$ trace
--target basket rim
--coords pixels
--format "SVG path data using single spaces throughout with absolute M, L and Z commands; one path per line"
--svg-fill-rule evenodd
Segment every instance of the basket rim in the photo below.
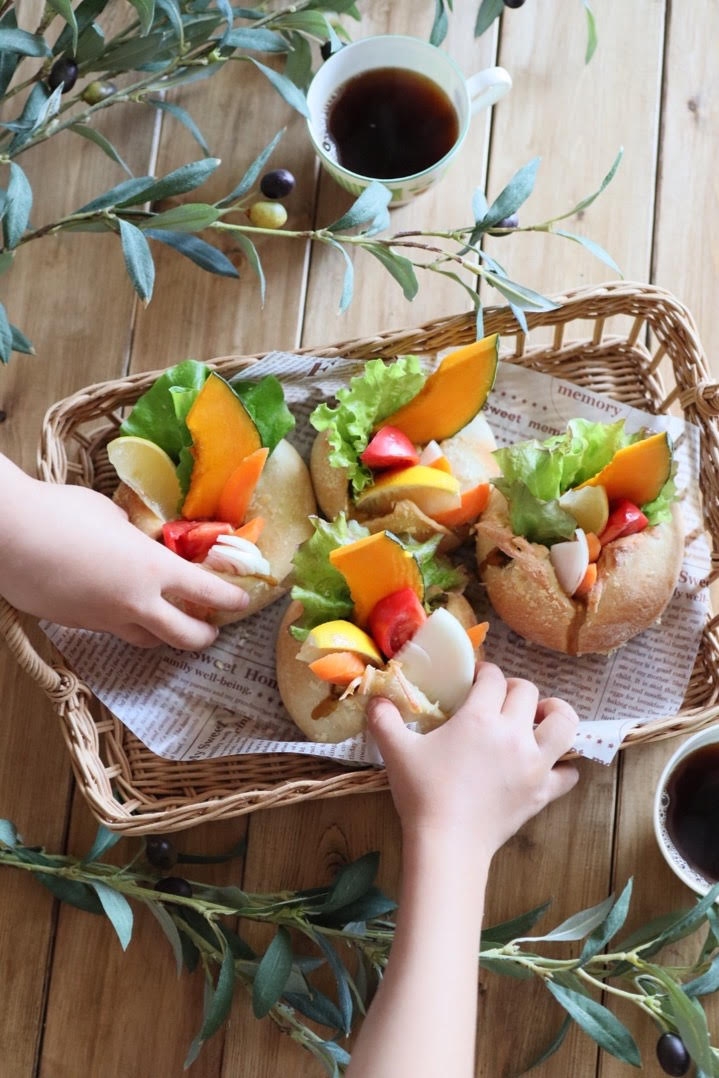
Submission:
M 112 773 L 122 768 L 116 757 L 108 769 L 100 758 L 100 743 L 107 740 L 107 731 L 90 730 L 89 753 L 97 756 L 98 769 L 88 767 L 88 731 L 78 731 L 76 708 L 84 708 L 83 692 L 93 695 L 64 663 L 55 659 L 47 665 L 30 645 L 30 654 L 12 606 L 0 624 L 16 658 L 47 693 L 59 715 L 78 784 L 98 819 L 111 829 L 146 834 L 160 823 L 166 830 L 178 830 L 209 819 L 224 818 L 291 801 L 387 788 L 384 769 L 347 770 L 330 779 L 288 779 L 271 790 L 247 790 L 222 794 L 209 786 L 203 797 L 171 812 L 119 804 L 112 792 Z M 557 306 L 549 312 L 527 312 L 528 331 L 545 326 L 562 327 L 575 320 L 602 323 L 614 314 L 629 315 L 655 329 L 652 315 L 657 314 L 657 336 L 669 326 L 678 330 L 683 348 L 692 354 L 691 385 L 699 401 L 706 399 L 706 422 L 713 422 L 719 414 L 719 393 L 710 381 L 709 370 L 692 316 L 685 306 L 668 291 L 653 285 L 611 281 L 604 285 L 575 288 L 552 297 Z M 123 378 L 96 383 L 54 403 L 46 413 L 38 455 L 38 467 L 43 477 L 64 483 L 63 459 L 53 460 L 53 450 L 62 447 L 74 409 L 89 410 L 110 393 L 134 395 L 153 382 L 160 371 L 135 372 Z M 448 336 L 476 338 L 475 316 L 471 311 L 368 337 L 354 338 L 324 347 L 306 346 L 294 353 L 331 358 L 361 349 L 389 356 L 397 354 L 409 339 L 420 343 Z M 677 735 L 719 719 L 719 705 L 712 704 L 651 721 L 626 735 L 620 749 Z M 508 306 L 484 308 L 485 324 L 497 322 L 506 328 L 501 336 L 515 339 L 515 350 L 521 358 L 527 337 Z M 268 352 L 221 356 L 208 361 L 208 366 L 250 365 Z M 442 351 L 443 344 L 426 352 Z

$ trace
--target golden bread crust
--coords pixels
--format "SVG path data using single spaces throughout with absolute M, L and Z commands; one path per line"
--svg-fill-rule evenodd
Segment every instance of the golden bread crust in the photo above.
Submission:
M 571 598 L 564 593 L 556 578 L 547 547 L 512 535 L 506 500 L 495 488 L 485 512 L 476 529 L 476 548 L 479 574 L 495 611 L 509 627 L 526 639 L 551 649 L 575 655 L 591 653 L 607 654 L 656 622 L 671 599 L 678 579 L 684 552 L 684 531 L 678 508 L 674 506 L 671 520 L 605 545 L 599 560 L 597 581 L 585 600 Z

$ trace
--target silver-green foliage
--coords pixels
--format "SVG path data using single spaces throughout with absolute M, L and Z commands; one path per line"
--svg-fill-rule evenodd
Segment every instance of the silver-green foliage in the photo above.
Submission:
M 375 886 L 379 855 L 371 852 L 342 867 L 331 884 L 296 891 L 250 894 L 233 883 L 220 887 L 193 880 L 188 897 L 156 890 L 153 881 L 162 875 L 145 860 L 143 845 L 125 866 L 100 860 L 121 838 L 103 827 L 84 860 L 25 845 L 12 822 L 0 819 L 0 865 L 28 871 L 59 899 L 87 912 L 106 915 L 125 949 L 131 939 L 134 920 L 132 903 L 142 902 L 154 915 L 172 949 L 179 972 L 201 970 L 206 980 L 205 1007 L 201 1028 L 189 1048 L 187 1066 L 196 1058 L 204 1042 L 223 1026 L 237 989 L 245 990 L 256 1018 L 268 1017 L 322 1063 L 330 1076 L 342 1075 L 350 1057 L 342 1041 L 366 1011 L 374 986 L 386 966 L 393 938 L 395 904 Z M 620 893 L 575 914 L 544 934 L 529 934 L 547 911 L 549 903 L 483 931 L 479 965 L 486 971 L 523 980 L 540 979 L 565 1013 L 558 1030 L 524 1070 L 556 1053 L 573 1023 L 605 1050 L 629 1065 L 642 1066 L 635 1037 L 610 1009 L 613 997 L 631 1004 L 661 1032 L 678 1034 L 703 1078 L 719 1075 L 719 1052 L 713 1047 L 701 998 L 719 989 L 719 884 L 691 906 L 661 917 L 623 936 L 632 894 L 631 879 Z M 218 857 L 179 852 L 172 874 L 183 879 L 189 865 L 236 860 L 244 853 L 241 845 Z M 274 925 L 275 933 L 263 953 L 256 952 L 242 936 L 242 920 Z M 676 948 L 670 951 L 671 963 L 661 964 L 660 952 L 691 935 L 698 940 L 696 958 L 677 965 Z M 313 985 L 312 974 L 321 967 L 328 969 L 334 983 L 334 998 Z M 307 1018 L 327 1031 L 323 1037 L 306 1024 Z M 567 944 L 571 955 L 558 958 L 558 947 Z M 551 956 L 542 953 L 541 943 L 550 943 Z

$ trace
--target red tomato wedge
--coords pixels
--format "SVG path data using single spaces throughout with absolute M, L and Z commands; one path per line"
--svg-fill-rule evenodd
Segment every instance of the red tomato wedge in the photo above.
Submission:
M 384 426 L 379 429 L 360 456 L 361 462 L 374 471 L 390 468 L 407 467 L 415 465 L 419 462 L 419 455 L 414 445 L 403 432 L 393 426 Z
M 427 615 L 414 589 L 407 587 L 394 592 L 384 597 L 377 602 L 370 613 L 368 620 L 368 630 L 378 647 L 387 658 L 391 658 L 427 619 Z
M 216 521 L 173 521 L 163 526 L 163 538 L 165 545 L 185 559 L 191 561 L 203 561 L 220 534 L 232 534 L 233 528 L 229 523 Z
M 648 526 L 648 520 L 639 507 L 627 499 L 619 499 L 611 508 L 607 524 L 598 539 L 602 546 L 616 539 L 640 532 Z

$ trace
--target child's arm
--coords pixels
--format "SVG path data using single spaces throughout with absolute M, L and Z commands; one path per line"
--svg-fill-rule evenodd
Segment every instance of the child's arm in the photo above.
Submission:
M 536 686 L 522 679 L 506 679 L 496 666 L 482 663 L 467 703 L 441 728 L 422 736 L 407 729 L 393 705 L 382 699 L 371 701 L 368 726 L 382 752 L 403 833 L 403 873 L 395 938 L 385 975 L 359 1034 L 347 1078 L 438 1078 L 469 1078 L 474 1072 L 478 955 L 485 889 L 491 857 L 528 819 L 576 784 L 576 769 L 556 762 L 572 745 L 578 719 L 572 708 L 562 700 L 539 701 Z
M 48 483 L 32 479 L 5 457 L 0 456 L 0 594 L 22 611 L 69 626 L 111 632 L 133 644 L 145 647 L 166 643 L 178 648 L 194 650 L 208 646 L 216 637 L 218 629 L 180 610 L 170 601 L 173 597 L 225 611 L 241 611 L 247 604 L 247 595 L 238 587 L 184 560 L 128 523 L 125 513 L 105 496 L 86 488 Z

